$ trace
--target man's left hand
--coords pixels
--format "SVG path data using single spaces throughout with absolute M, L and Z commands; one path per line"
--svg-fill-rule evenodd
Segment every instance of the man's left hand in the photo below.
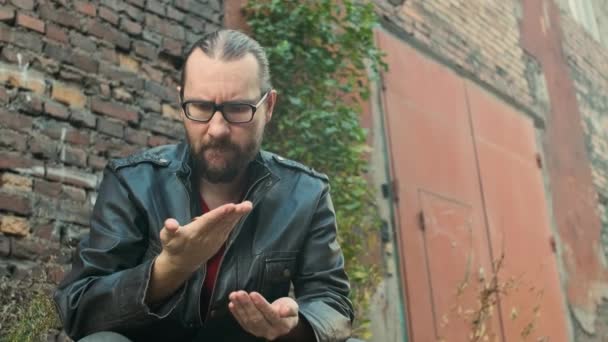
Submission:
M 271 304 L 260 294 L 256 292 L 248 293 L 244 291 L 236 291 L 229 295 L 230 302 L 228 306 L 232 314 L 244 329 L 255 336 L 264 338 L 271 341 L 288 334 L 292 329 L 298 325 L 299 316 L 298 315 L 299 308 L 297 303 L 291 298 L 287 297 L 279 298 Z

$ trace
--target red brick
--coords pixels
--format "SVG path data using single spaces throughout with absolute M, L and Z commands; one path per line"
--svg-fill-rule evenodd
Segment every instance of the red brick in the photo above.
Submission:
M 17 194 L 3 193 L 0 192 L 0 210 L 4 210 L 15 213 L 23 215 L 29 215 L 31 212 L 31 206 L 29 198 L 21 194 Z
M 15 12 L 13 9 L 7 8 L 0 8 L 0 21 L 2 22 L 6 22 L 10 23 L 14 21 L 15 17 Z
M 27 74 L 18 69 L 7 65 L 0 69 L 0 83 L 6 83 L 10 85 L 14 88 L 21 88 L 28 89 L 37 94 L 44 94 L 46 90 L 45 76 L 37 71 L 31 69 Z M 2 25 L 0 25 L 0 32 L 2 29 Z M 9 49 L 6 46 L 4 50 Z
M 135 123 L 139 121 L 139 116 L 137 112 L 133 110 L 129 109 L 124 105 L 112 102 L 105 101 L 95 98 L 91 99 L 91 110 L 98 113 L 102 114 L 125 121 Z
M 48 125 L 50 126 L 42 130 L 43 134 L 55 140 L 66 142 L 76 145 L 84 146 L 88 146 L 90 139 L 89 135 L 81 131 L 65 125 Z
M 0 129 L 0 146 L 4 146 L 10 149 L 15 149 L 15 150 L 23 152 L 27 150 L 27 138 L 23 133 L 19 133 L 15 131 L 6 129 Z
M 21 13 L 17 13 L 16 19 L 16 23 L 18 26 L 22 26 L 29 29 L 42 33 L 46 32 L 45 31 L 45 23 L 42 21 L 38 19 Z
M 23 132 L 28 132 L 31 130 L 33 121 L 31 117 L 24 115 L 16 113 L 10 112 L 0 107 L 0 126 L 9 128 Z
M 44 195 L 50 197 L 54 198 L 58 197 L 61 192 L 61 184 L 56 182 L 50 182 L 40 179 L 35 179 L 34 182 L 33 192 Z
M 65 138 L 66 141 L 76 145 L 87 146 L 88 146 L 90 142 L 90 138 L 88 134 L 83 133 L 76 130 L 69 130 Z
M 145 17 L 145 22 L 146 28 L 158 33 L 164 36 L 180 40 L 185 40 L 185 31 L 183 27 L 176 24 L 171 24 L 168 20 L 164 19 L 152 14 L 147 13 Z
M 101 133 L 120 138 L 123 138 L 124 134 L 124 127 L 121 123 L 103 118 L 99 118 L 98 121 L 97 130 Z
M 87 32 L 95 36 L 115 45 L 120 49 L 128 51 L 130 47 L 131 40 L 128 35 L 117 30 L 111 27 L 104 25 L 100 22 L 95 20 L 90 20 L 87 26 Z
M 58 147 L 56 142 L 49 139 L 42 135 L 31 137 L 29 144 L 29 150 L 34 156 L 52 160 L 57 158 L 58 154 Z
M 67 107 L 58 103 L 52 102 L 46 102 L 44 106 L 44 112 L 49 115 L 53 117 L 65 120 L 68 119 L 70 113 Z
M 71 107 L 84 108 L 86 101 L 86 97 L 80 88 L 73 86 L 69 86 L 63 83 L 55 81 L 53 84 L 52 90 L 51 97 L 55 100 L 68 105 Z
M 59 229 L 56 229 L 56 224 L 52 222 L 37 224 L 33 233 L 38 238 L 53 242 L 60 242 L 60 234 Z
M 4 151 L 0 151 L 0 169 L 9 169 L 18 171 L 22 171 L 23 173 L 44 174 L 43 164 L 41 161 L 28 158 L 19 153 L 15 153 Z
M 96 16 L 96 9 L 95 5 L 89 2 L 83 1 L 75 1 L 74 4 L 75 9 L 79 12 L 89 16 L 94 17 Z
M 151 44 L 141 41 L 134 41 L 133 45 L 136 55 L 152 60 L 156 58 L 157 57 L 156 48 Z
M 18 175 L 13 173 L 5 172 L 0 175 L 0 184 L 1 188 L 5 189 L 9 189 L 19 191 L 31 192 L 32 188 L 32 178 Z
M 17 7 L 21 9 L 27 10 L 30 11 L 34 9 L 35 2 L 33 1 L 35 0 L 11 0 L 11 3 Z
M 138 36 L 142 33 L 142 26 L 138 23 L 130 20 L 123 17 L 120 24 L 120 29 L 131 35 Z
M 74 52 L 71 57 L 72 64 L 78 68 L 89 73 L 97 73 L 99 65 L 98 61 L 90 55 L 87 55 L 76 52 Z
M 55 244 L 48 244 L 46 241 L 31 237 L 23 238 L 14 238 L 11 250 L 11 257 L 19 259 L 34 260 L 48 260 L 52 255 L 56 255 L 59 251 L 59 245 Z
M 41 99 L 36 96 L 32 96 L 24 94 L 20 94 L 19 97 L 22 100 L 19 107 L 21 110 L 32 115 L 38 115 L 43 114 L 44 109 L 43 107 L 44 103 Z
M 65 185 L 63 186 L 62 187 L 62 192 L 61 194 L 63 199 L 67 199 L 72 200 L 78 202 L 85 202 L 86 200 L 86 193 L 84 189 L 66 185 Z
M 0 216 L 0 232 L 11 235 L 19 236 L 23 237 L 29 235 L 30 230 L 30 226 L 28 220 L 20 217 L 5 215 Z
M 3 235 L 0 235 L 0 256 L 3 257 L 7 257 L 10 255 L 11 249 L 10 250 L 11 244 L 11 237 Z
M 148 146 L 153 147 L 161 145 L 165 145 L 170 143 L 170 141 L 168 138 L 160 136 L 150 136 L 148 140 Z
M 165 14 L 165 7 L 163 3 L 157 0 L 148 0 L 146 5 L 146 9 L 151 12 L 164 16 Z
M 67 146 L 63 146 L 60 152 L 60 159 L 67 164 L 72 165 L 79 166 L 84 168 L 87 164 L 87 154 L 84 150 Z
M 55 40 L 55 41 L 67 44 L 69 42 L 69 38 L 65 31 L 63 29 L 56 25 L 51 23 L 47 23 L 46 26 L 46 36 L 50 39 Z
M 87 111 L 78 110 L 76 111 L 72 111 L 72 113 L 70 117 L 70 121 L 76 125 L 74 126 L 82 127 L 82 126 L 90 128 L 95 128 L 96 124 L 96 116 Z
M 82 29 L 80 19 L 64 10 L 54 9 L 48 4 L 40 4 L 37 11 L 41 18 L 43 19 L 52 21 L 59 25 L 73 28 L 78 29 Z
M 99 17 L 110 23 L 115 26 L 118 24 L 119 18 L 117 14 L 113 11 L 107 8 L 102 6 L 101 8 L 100 6 L 98 13 Z
M 182 56 L 183 46 L 182 44 L 172 39 L 163 38 L 163 43 L 160 51 L 170 56 L 176 57 L 180 57 Z
M 148 136 L 144 131 L 134 129 L 127 127 L 125 133 L 125 140 L 130 143 L 136 144 L 140 146 L 147 146 Z
M 98 156 L 90 155 L 88 160 L 89 164 L 93 169 L 98 170 L 103 170 L 107 164 L 107 160 L 104 158 Z
M 185 18 L 185 14 L 171 6 L 167 6 L 167 17 L 168 17 L 175 20 L 179 22 L 183 22 Z

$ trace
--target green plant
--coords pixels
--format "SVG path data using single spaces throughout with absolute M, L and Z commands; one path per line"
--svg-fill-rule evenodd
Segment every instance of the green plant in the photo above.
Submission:
M 296 1 L 265 0 L 248 2 L 244 12 L 253 35 L 267 51 L 272 72 L 272 83 L 281 95 L 266 136 L 265 147 L 330 175 L 333 197 L 340 229 L 340 237 L 346 260 L 346 267 L 352 283 L 352 298 L 359 318 L 364 318 L 370 295 L 379 279 L 377 266 L 364 263 L 367 237 L 376 233 L 379 223 L 373 193 L 365 176 L 368 166 L 366 135 L 360 124 L 361 109 L 360 101 L 369 97 L 368 75 L 377 75 L 380 69 L 387 66 L 382 61 L 383 54 L 374 44 L 373 31 L 377 18 L 372 4 L 351 0 L 338 1 L 322 0 Z M 356 333 L 360 338 L 369 335 L 366 322 L 360 319 Z
M 0 279 L 0 292 L 3 294 L 0 297 L 0 341 L 13 342 L 20 342 L 39 341 L 45 339 L 49 330 L 59 327 L 59 320 L 52 302 L 51 295 L 53 285 L 46 283 L 46 275 L 43 273 L 42 275 L 29 277 L 19 281 L 12 281 L 7 278 Z

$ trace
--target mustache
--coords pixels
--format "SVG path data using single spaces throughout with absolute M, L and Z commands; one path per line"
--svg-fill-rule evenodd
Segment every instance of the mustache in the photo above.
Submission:
M 201 152 L 212 149 L 223 150 L 232 150 L 239 151 L 240 149 L 238 145 L 225 138 L 221 138 L 223 139 L 217 139 L 211 140 L 205 143 L 201 146 Z

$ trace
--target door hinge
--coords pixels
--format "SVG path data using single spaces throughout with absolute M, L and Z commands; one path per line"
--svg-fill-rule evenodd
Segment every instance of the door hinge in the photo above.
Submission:
M 536 163 L 538 168 L 541 169 L 543 168 L 543 163 L 542 158 L 540 154 L 541 153 L 536 153 Z
M 397 182 L 396 180 L 392 180 L 390 181 L 381 185 L 381 189 L 383 197 L 390 200 L 391 198 L 394 202 L 398 202 L 398 193 Z
M 424 212 L 422 211 L 420 211 L 418 215 L 419 225 L 420 229 L 424 231 L 426 230 L 426 226 Z

